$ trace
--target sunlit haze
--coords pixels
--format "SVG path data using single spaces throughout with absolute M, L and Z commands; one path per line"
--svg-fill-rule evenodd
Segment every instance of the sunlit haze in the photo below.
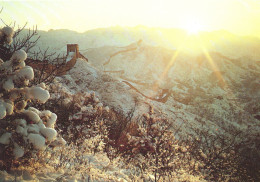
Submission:
M 191 181 L 195 182 L 224 181 L 260 181 L 260 26 L 260 0 L 0 0 L 0 181 L 132 181 Z
M 68 29 L 83 32 L 91 29 L 114 26 L 129 26 L 133 27 L 138 25 L 142 25 L 150 27 L 177 28 L 184 28 L 188 33 L 193 34 L 199 31 L 226 30 L 241 35 L 249 35 L 260 36 L 260 0 L 159 0 L 71 0 L 40 0 L 42 1 L 34 0 L 3 1 L 1 0 L 0 5 L 3 9 L 1 17 L 6 23 L 10 23 L 14 21 L 18 24 L 23 24 L 27 21 L 29 26 L 37 25 L 40 30 L 59 29 Z

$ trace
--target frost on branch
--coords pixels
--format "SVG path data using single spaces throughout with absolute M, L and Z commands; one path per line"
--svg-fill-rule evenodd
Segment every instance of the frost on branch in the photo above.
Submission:
M 64 145 L 66 142 L 58 134 L 54 127 L 56 123 L 57 115 L 48 110 L 41 111 L 33 107 L 28 107 L 27 103 L 31 101 L 35 101 L 39 103 L 45 103 L 50 98 L 50 94 L 46 88 L 44 83 L 34 86 L 28 87 L 29 83 L 34 77 L 34 71 L 30 66 L 26 66 L 25 61 L 27 55 L 24 50 L 19 50 L 14 52 L 10 60 L 0 60 L 0 136 L 0 160 L 4 161 L 6 168 L 8 168 L 7 164 L 14 159 L 30 157 L 39 152 L 45 150 L 49 145 L 53 146 Z M 10 43 L 13 35 L 13 31 L 10 27 L 6 27 L 0 30 L 0 44 Z

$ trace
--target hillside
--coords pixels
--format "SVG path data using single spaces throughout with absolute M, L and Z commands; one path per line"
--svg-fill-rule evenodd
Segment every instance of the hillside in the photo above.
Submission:
M 98 29 L 82 33 L 73 32 L 68 30 L 51 30 L 47 32 L 39 31 L 40 39 L 38 46 L 43 49 L 48 47 L 57 53 L 66 53 L 66 43 L 79 43 L 80 52 L 89 60 L 77 59 L 75 65 L 64 75 L 56 77 L 53 83 L 43 87 L 50 91 L 50 99 L 46 105 L 35 104 L 42 110 L 50 110 L 57 114 L 57 123 L 55 127 L 68 144 L 61 149 L 55 147 L 43 152 L 42 156 L 47 157 L 40 160 L 42 154 L 37 152 L 38 161 L 47 162 L 43 169 L 38 166 L 37 173 L 32 175 L 28 171 L 24 173 L 22 171 L 0 172 L 0 178 L 11 181 L 17 180 L 64 181 L 74 180 L 83 181 L 89 180 L 96 181 L 124 181 L 139 180 L 156 181 L 156 174 L 165 175 L 168 170 L 176 181 L 213 181 L 217 179 L 259 179 L 259 175 L 255 173 L 255 159 L 259 159 L 260 134 L 260 68 L 259 39 L 237 36 L 224 31 L 200 33 L 200 40 L 195 36 L 188 36 L 183 30 L 148 28 L 140 26 L 135 28 L 125 28 L 117 27 L 106 29 Z M 160 159 L 162 166 L 157 166 Z
M 259 121 L 253 117 L 259 114 L 259 101 L 260 95 L 259 74 L 260 68 L 259 62 L 245 57 L 235 59 L 231 59 L 216 52 L 210 52 L 211 58 L 214 62 L 214 67 L 205 55 L 194 56 L 183 53 L 178 54 L 174 62 L 164 77 L 161 76 L 169 63 L 177 52 L 164 48 L 151 46 L 144 43 L 138 44 L 133 44 L 129 46 L 121 48 L 113 47 L 105 47 L 89 50 L 83 53 L 88 57 L 90 63 L 99 70 L 108 72 L 110 75 L 120 80 L 127 80 L 146 95 L 158 95 L 161 89 L 170 89 L 172 95 L 164 105 L 157 102 L 151 101 L 170 116 L 168 118 L 174 118 L 171 113 L 177 112 L 190 113 L 208 120 L 206 123 L 214 123 L 216 128 L 225 128 L 225 125 L 232 125 L 243 128 L 253 124 L 259 124 Z M 136 46 L 136 49 L 121 53 L 109 58 L 116 52 L 128 49 L 132 46 Z M 124 71 L 119 73 L 109 73 L 109 71 L 120 71 Z M 212 119 L 223 120 L 215 123 Z M 203 114 L 203 109 L 209 116 Z M 183 127 L 185 128 L 189 127 L 190 123 Z M 109 63 L 104 65 L 109 59 Z M 233 110 L 234 114 L 229 113 Z

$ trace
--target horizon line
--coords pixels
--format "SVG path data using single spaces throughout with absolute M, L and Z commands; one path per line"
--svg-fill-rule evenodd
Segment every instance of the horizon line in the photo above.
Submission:
M 81 34 L 88 33 L 86 32 L 100 29 L 119 28 L 137 28 L 142 27 L 148 29 L 160 29 L 177 30 L 185 32 L 187 35 L 188 33 L 188 31 L 183 28 L 177 27 L 168 27 L 150 26 L 143 25 L 139 24 L 141 25 L 131 26 L 127 26 L 117 25 L 104 27 L 100 27 L 89 29 L 83 31 L 79 31 L 67 28 L 51 28 L 47 30 L 45 29 L 38 29 L 37 27 L 37 31 L 42 31 L 47 32 L 54 31 L 67 30 L 73 32 L 75 32 Z M 202 33 L 206 33 L 221 32 L 226 32 L 236 36 L 243 37 L 252 37 L 256 38 L 260 40 L 260 36 L 259 36 L 252 34 L 241 34 L 235 33 L 231 31 L 224 29 L 218 29 L 214 30 L 202 30 L 198 31 L 198 34 Z M 30 28 L 23 28 L 26 30 L 33 29 L 29 27 Z M 38 25 L 36 25 L 32 27 L 36 27 Z

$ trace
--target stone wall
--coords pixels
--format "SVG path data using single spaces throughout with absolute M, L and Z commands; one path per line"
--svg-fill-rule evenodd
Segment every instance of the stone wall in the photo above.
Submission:
M 69 52 L 75 52 L 76 54 L 76 58 L 79 58 L 79 48 L 78 44 L 67 44 L 67 54 L 68 56 Z
M 84 56 L 80 54 L 78 44 L 67 44 L 67 57 L 69 54 L 69 52 L 75 52 L 75 53 L 72 59 L 66 63 L 64 64 L 53 64 L 46 62 L 48 61 L 44 61 L 29 59 L 29 58 L 26 60 L 26 64 L 34 68 L 35 69 L 46 72 L 48 74 L 54 74 L 58 76 L 65 75 L 67 71 L 68 71 L 75 65 L 78 58 L 81 58 L 87 60 L 85 61 L 89 61 Z

